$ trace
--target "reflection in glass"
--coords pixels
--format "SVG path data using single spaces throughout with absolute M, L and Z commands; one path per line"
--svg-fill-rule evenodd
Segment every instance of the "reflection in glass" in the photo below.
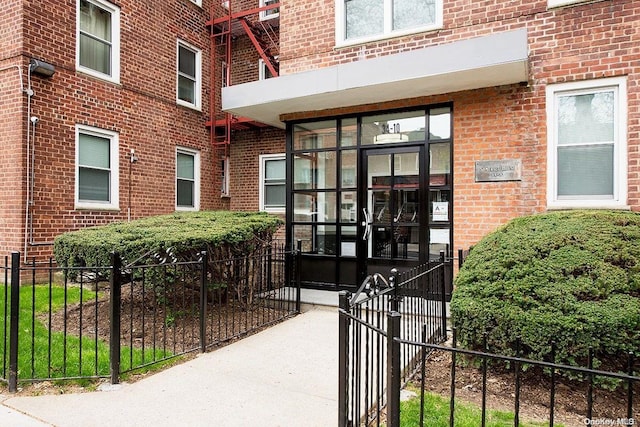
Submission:
M 334 222 L 336 219 L 336 192 L 306 192 L 304 193 L 294 193 L 293 199 L 294 209 L 294 221 L 299 222 Z
M 451 155 L 450 151 L 451 147 L 450 143 L 439 143 L 435 144 L 430 144 L 429 148 L 430 176 L 430 185 L 435 186 L 450 184 L 451 162 Z
M 362 136 L 361 144 L 381 144 L 400 143 L 425 140 L 425 131 L 426 123 L 424 111 L 416 111 L 369 116 L 363 117 L 361 126 Z
M 447 107 L 430 110 L 429 119 L 429 132 L 431 140 L 448 139 L 451 137 L 451 109 Z
M 356 145 L 357 141 L 357 121 L 354 117 L 349 119 L 343 119 L 341 123 L 341 138 L 340 145 L 343 147 L 351 147 Z
M 558 147 L 558 196 L 599 196 L 612 198 L 614 189 L 614 149 L 613 144 L 565 146 Z
M 350 150 L 346 151 L 341 151 L 341 184 L 343 188 L 355 188 L 357 184 L 357 154 L 355 150 Z
M 345 0 L 345 26 L 346 30 L 345 39 L 351 39 L 369 36 L 383 33 L 384 29 L 384 0 Z
M 436 9 L 435 0 L 393 0 L 393 30 L 398 30 L 411 28 L 430 25 L 435 23 L 436 19 Z
M 357 220 L 357 194 L 355 191 L 341 193 L 340 218 L 340 222 L 348 222 L 355 223 Z
M 328 120 L 330 121 L 312 122 L 295 125 L 293 131 L 293 144 L 294 150 L 300 150 L 336 147 L 336 120 Z
M 325 152 L 315 152 L 296 154 L 294 156 L 294 169 L 293 173 L 294 181 L 293 186 L 295 190 L 308 189 L 331 189 L 336 188 L 336 152 L 331 151 Z
M 356 256 L 357 229 L 355 226 L 345 226 L 341 228 L 341 245 L 340 256 Z

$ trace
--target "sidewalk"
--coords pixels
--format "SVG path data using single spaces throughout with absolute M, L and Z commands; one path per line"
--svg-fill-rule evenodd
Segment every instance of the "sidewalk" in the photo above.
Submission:
M 143 379 L 135 383 L 113 386 L 111 390 L 77 394 L 28 397 L 1 396 L 0 425 L 32 427 L 51 426 L 61 427 L 140 426 L 199 426 L 324 427 L 337 425 L 337 355 L 338 312 L 335 308 L 313 306 L 310 310 L 262 332 Z

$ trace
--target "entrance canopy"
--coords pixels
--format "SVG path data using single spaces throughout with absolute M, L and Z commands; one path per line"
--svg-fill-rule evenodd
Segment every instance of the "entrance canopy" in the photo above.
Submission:
M 279 117 L 283 114 L 306 111 L 314 111 L 446 93 L 523 82 L 528 80 L 528 63 L 527 30 L 523 29 L 504 32 L 354 62 L 222 88 L 222 110 L 280 128 L 286 127 Z

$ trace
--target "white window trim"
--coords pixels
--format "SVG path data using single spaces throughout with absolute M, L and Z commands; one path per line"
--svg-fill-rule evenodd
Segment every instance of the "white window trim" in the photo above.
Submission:
M 627 202 L 628 187 L 627 134 L 627 77 L 615 77 L 611 78 L 547 85 L 546 92 L 547 138 L 547 208 L 552 209 L 581 208 L 608 209 L 629 209 Z M 556 94 L 563 93 L 586 93 L 601 89 L 614 89 L 616 93 L 616 115 L 614 129 L 614 184 L 613 199 L 558 199 L 557 194 L 557 139 L 555 122 L 556 118 Z
M 259 15 L 259 19 L 262 21 L 272 19 L 279 17 L 279 12 L 275 13 L 272 13 L 268 14 L 266 10 L 264 11 L 260 11 Z M 263 7 L 267 5 L 265 0 L 260 0 L 259 3 L 259 7 Z
M 119 210 L 119 137 L 118 133 L 98 128 L 82 125 L 76 125 L 75 134 L 75 174 L 74 199 L 75 209 L 110 210 Z M 79 158 L 80 134 L 86 134 L 109 139 L 110 141 L 110 198 L 111 202 L 107 203 L 101 202 L 84 201 L 79 199 Z
M 268 70 L 267 66 L 265 62 L 262 58 L 260 58 L 258 63 L 259 75 L 259 80 L 265 80 L 268 78 L 266 77 L 268 74 Z M 277 60 L 279 58 L 277 57 L 273 57 Z
M 391 0 L 385 0 L 385 28 L 382 34 L 365 37 L 351 39 L 347 40 L 345 37 L 346 28 L 345 23 L 345 15 L 344 0 L 335 0 L 335 48 L 350 46 L 375 41 L 399 37 L 411 34 L 435 30 L 443 28 L 443 0 L 436 0 L 436 16 L 434 24 L 425 26 L 395 31 L 391 30 Z
M 273 213 L 285 213 L 287 207 L 277 208 L 269 208 L 265 207 L 265 196 L 264 192 L 266 169 L 265 165 L 267 161 L 276 160 L 286 160 L 286 154 L 282 153 L 280 154 L 268 154 L 259 156 L 259 210 L 268 212 Z
M 548 0 L 548 8 L 552 8 L 575 4 L 584 3 L 590 0 Z
M 176 46 L 176 66 L 175 70 L 176 74 L 176 103 L 179 105 L 191 108 L 200 111 L 201 109 L 202 93 L 202 54 L 201 50 L 190 44 L 178 38 Z M 179 90 L 178 86 L 179 74 L 179 62 L 180 46 L 189 50 L 195 53 L 195 67 L 196 75 L 195 94 L 194 93 L 195 103 L 190 103 L 179 98 Z
M 193 3 L 200 7 L 202 7 L 202 0 L 189 0 Z
M 96 70 L 86 67 L 80 65 L 80 0 L 76 0 L 76 70 L 89 75 L 108 81 L 119 84 L 120 82 L 120 8 L 108 2 L 101 0 L 86 0 L 111 13 L 112 44 L 111 71 L 111 75 L 102 73 Z
M 230 197 L 230 159 L 228 156 L 223 159 L 222 164 L 222 175 L 221 196 L 224 197 Z
M 175 189 L 174 193 L 175 195 L 174 202 L 176 211 L 199 211 L 200 209 L 200 151 L 184 147 L 177 147 L 176 150 L 174 159 L 175 163 L 175 174 L 174 183 Z M 194 155 L 194 192 L 193 196 L 194 200 L 194 207 L 178 206 L 178 187 L 177 183 L 178 179 L 177 162 L 177 158 L 178 154 Z

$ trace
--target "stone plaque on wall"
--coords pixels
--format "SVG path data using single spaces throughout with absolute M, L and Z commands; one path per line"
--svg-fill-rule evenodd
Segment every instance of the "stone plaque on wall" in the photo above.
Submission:
M 520 181 L 522 174 L 522 164 L 521 159 L 508 159 L 506 160 L 480 161 L 476 161 L 475 168 L 475 181 L 478 182 L 506 181 Z

